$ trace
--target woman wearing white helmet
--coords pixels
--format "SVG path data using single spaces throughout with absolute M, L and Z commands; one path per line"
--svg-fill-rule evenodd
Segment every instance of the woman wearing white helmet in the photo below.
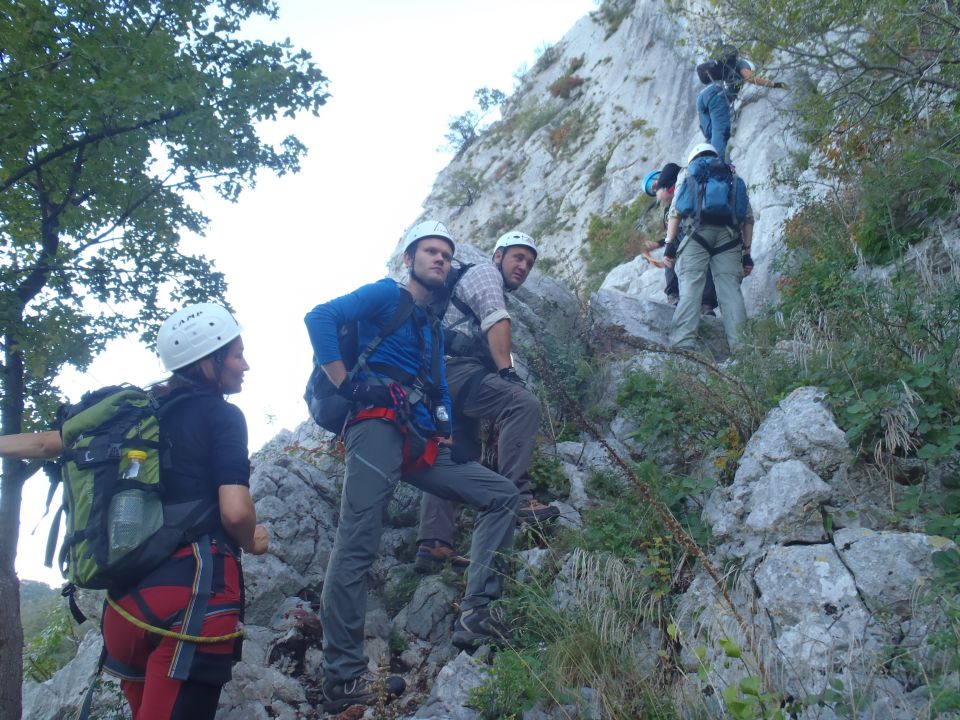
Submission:
M 227 309 L 212 303 L 189 305 L 165 319 L 157 338 L 158 354 L 172 378 L 152 389 L 161 406 L 179 398 L 161 418 L 161 434 L 170 461 L 163 464 L 163 506 L 184 502 L 206 507 L 214 519 L 204 531 L 210 542 L 194 537 L 122 594 L 109 593 L 113 602 L 104 608 L 102 627 L 106 654 L 104 669 L 121 678 L 121 685 L 135 719 L 214 719 L 223 684 L 230 679 L 241 612 L 242 580 L 239 562 L 240 550 L 262 555 L 268 548 L 267 529 L 256 524 L 256 513 L 249 490 L 249 466 L 246 423 L 242 412 L 223 397 L 240 391 L 247 366 L 239 326 Z M 58 431 L 0 437 L 0 458 L 53 458 L 62 452 L 63 444 Z M 177 633 L 223 639 L 200 644 L 175 637 Z M 210 589 L 203 593 L 197 578 L 209 571 Z M 205 599 L 206 610 L 196 612 Z M 163 634 L 172 629 L 174 637 Z

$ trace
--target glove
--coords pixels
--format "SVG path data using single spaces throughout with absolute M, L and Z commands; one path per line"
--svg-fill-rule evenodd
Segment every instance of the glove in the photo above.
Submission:
M 671 241 L 667 241 L 665 244 L 664 258 L 676 259 L 678 248 L 678 242 L 675 240 Z
M 498 376 L 503 379 L 526 387 L 526 383 L 521 379 L 512 366 L 511 367 L 505 368 L 498 371 Z
M 742 265 L 745 268 L 754 266 L 754 262 L 749 252 L 744 252 L 741 259 Z
M 393 407 L 394 403 L 388 387 L 381 385 L 373 385 L 365 383 L 359 383 L 355 381 L 346 380 L 337 388 L 337 393 L 351 402 L 378 407 Z

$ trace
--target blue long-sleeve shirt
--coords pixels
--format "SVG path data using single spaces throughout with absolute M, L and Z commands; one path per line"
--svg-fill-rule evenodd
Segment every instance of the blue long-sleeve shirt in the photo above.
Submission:
M 338 327 L 347 323 L 358 322 L 358 348 L 362 352 L 376 337 L 393 316 L 399 303 L 401 288 L 394 280 L 386 278 L 377 282 L 363 286 L 352 292 L 317 306 L 306 314 L 305 321 L 316 361 L 322 365 L 342 359 L 338 342 Z M 423 309 L 415 305 L 410 318 L 393 333 L 384 338 L 368 359 L 368 363 L 384 363 L 416 377 L 421 372 L 426 377 L 432 377 L 432 330 Z M 428 435 L 436 434 L 436 424 L 426 403 L 420 401 L 413 406 L 413 421 L 421 432 Z M 439 381 L 442 402 L 452 423 L 452 405 L 447 385 L 443 357 L 443 335 L 439 334 L 440 365 Z M 373 375 L 382 377 L 387 384 L 395 381 L 389 377 L 371 370 Z M 368 375 L 361 371 L 357 379 L 368 380 Z M 422 333 L 422 341 L 416 336 Z

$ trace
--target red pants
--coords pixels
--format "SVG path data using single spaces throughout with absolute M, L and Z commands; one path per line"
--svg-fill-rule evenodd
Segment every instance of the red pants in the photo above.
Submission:
M 197 644 L 187 680 L 172 679 L 173 666 L 184 644 L 173 638 L 163 637 L 133 625 L 108 605 L 105 609 L 102 628 L 108 658 L 103 669 L 120 678 L 122 689 L 130 705 L 134 720 L 205 720 L 214 718 L 222 685 L 230 679 L 236 640 L 232 639 L 210 644 Z M 192 599 L 192 587 L 198 564 L 191 545 L 180 550 L 168 561 L 144 578 L 133 592 L 114 599 L 122 608 L 135 617 L 149 624 L 179 631 L 183 612 Z M 214 568 L 213 585 L 200 635 L 207 637 L 226 635 L 237 630 L 240 613 L 240 574 L 238 561 L 232 556 L 218 554 L 215 549 L 213 556 Z M 139 593 L 142 603 L 138 603 L 134 593 Z

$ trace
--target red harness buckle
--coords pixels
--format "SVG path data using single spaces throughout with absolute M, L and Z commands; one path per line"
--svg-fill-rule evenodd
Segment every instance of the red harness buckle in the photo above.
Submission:
M 348 424 L 348 427 L 362 421 L 373 419 L 381 419 L 394 423 L 403 436 L 403 459 L 401 469 L 402 475 L 408 475 L 425 468 L 432 467 L 436 460 L 439 448 L 439 438 L 435 437 L 424 439 L 417 433 L 409 429 L 407 424 L 398 422 L 396 410 L 389 408 L 376 407 L 363 409 L 357 412 Z

